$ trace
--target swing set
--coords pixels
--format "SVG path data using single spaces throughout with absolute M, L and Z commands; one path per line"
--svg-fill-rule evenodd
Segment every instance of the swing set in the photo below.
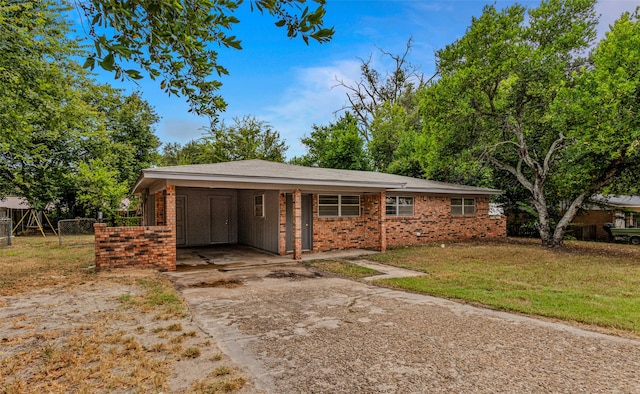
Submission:
M 32 208 L 28 210 L 27 214 L 23 215 L 20 220 L 13 229 L 12 232 L 16 233 L 15 232 L 22 222 L 27 218 L 26 227 L 29 230 L 36 230 L 40 232 L 44 237 L 46 237 L 40 217 L 38 210 Z M 57 233 L 55 229 L 47 215 L 44 211 L 41 211 L 42 214 L 51 228 L 55 236 L 57 236 Z

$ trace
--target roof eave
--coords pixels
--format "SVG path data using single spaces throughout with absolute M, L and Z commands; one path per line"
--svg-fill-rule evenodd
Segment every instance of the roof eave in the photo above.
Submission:
M 184 180 L 210 182 L 249 183 L 264 184 L 301 185 L 302 186 L 337 186 L 341 187 L 348 186 L 358 186 L 370 188 L 389 189 L 403 189 L 405 184 L 396 182 L 378 182 L 356 181 L 328 180 L 319 180 L 283 177 L 259 177 L 240 175 L 197 174 L 193 173 L 167 172 L 143 171 L 143 173 L 134 187 L 134 193 L 145 180 L 157 179 L 172 180 Z
M 412 192 L 419 193 L 442 194 L 467 195 L 498 195 L 502 194 L 502 190 L 490 189 L 467 190 L 461 189 L 439 188 L 403 188 L 401 189 L 390 189 L 386 191 L 391 192 Z

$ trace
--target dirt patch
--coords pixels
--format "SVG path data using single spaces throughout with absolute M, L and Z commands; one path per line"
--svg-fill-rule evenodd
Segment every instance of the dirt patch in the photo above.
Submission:
M 210 281 L 212 282 L 203 281 L 198 283 L 191 284 L 187 287 L 202 288 L 212 287 L 233 288 L 243 286 L 243 282 L 237 279 L 219 279 L 221 280 Z
M 112 393 L 137 392 L 161 392 L 184 393 L 213 392 L 252 392 L 252 386 L 233 362 L 223 354 L 211 336 L 203 332 L 193 323 L 188 308 L 165 308 L 176 296 L 179 307 L 180 298 L 160 275 L 148 271 L 99 275 L 92 281 L 70 287 L 63 284 L 13 296 L 0 297 L 0 304 L 4 305 L 0 312 L 0 393 L 45 392 L 56 393 L 79 392 Z
M 268 278 L 282 279 L 285 278 L 296 280 L 297 279 L 310 279 L 322 277 L 322 274 L 318 272 L 305 272 L 305 273 L 293 271 L 286 271 L 275 271 L 265 276 Z

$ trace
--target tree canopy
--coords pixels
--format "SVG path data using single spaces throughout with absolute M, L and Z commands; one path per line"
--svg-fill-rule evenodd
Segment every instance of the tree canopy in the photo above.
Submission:
M 325 168 L 332 168 L 356 170 L 367 170 L 371 169 L 369 157 L 365 150 L 364 142 L 359 132 L 358 125 L 358 121 L 354 116 L 347 112 L 335 122 L 327 126 L 313 126 L 313 130 L 310 135 L 303 138 L 301 141 L 306 147 L 308 153 L 300 157 L 295 157 L 290 161 L 294 164 L 309 166 L 317 166 Z
M 23 2 L 0 0 L 0 96 L 0 196 L 17 195 L 27 199 L 31 207 L 42 209 L 52 202 L 65 207 L 66 213 L 83 215 L 101 210 L 107 213 L 117 209 L 134 181 L 140 168 L 147 167 L 152 162 L 159 143 L 153 128 L 158 119 L 153 109 L 136 94 L 127 95 L 106 85 L 99 84 L 73 59 L 84 54 L 79 44 L 68 36 L 68 23 L 63 16 L 69 9 L 56 2 L 41 1 Z
M 232 33 L 234 25 L 241 22 L 234 14 L 244 1 L 224 0 L 129 1 L 111 0 L 73 0 L 84 17 L 85 24 L 94 49 L 87 58 L 84 66 L 92 69 L 97 66 L 114 73 L 116 78 L 141 79 L 143 72 L 153 79 L 160 79 L 160 85 L 168 94 L 180 94 L 186 97 L 193 111 L 198 114 L 214 116 L 226 107 L 223 98 L 215 92 L 221 87 L 220 77 L 229 72 L 218 60 L 218 48 L 241 49 L 241 40 Z M 313 0 L 317 7 L 310 9 L 305 0 L 248 0 L 251 9 L 274 17 L 276 26 L 285 28 L 289 38 L 300 37 L 308 44 L 310 39 L 321 43 L 330 40 L 333 34 L 333 28 L 324 28 L 325 0 Z
M 440 78 L 436 83 L 440 95 L 437 100 L 451 108 L 440 121 L 431 124 L 427 132 L 436 143 L 431 149 L 440 150 L 445 146 L 453 147 L 456 154 L 475 153 L 498 169 L 511 175 L 527 193 L 529 202 L 537 214 L 537 224 L 543 243 L 549 247 L 561 244 L 567 227 L 585 201 L 592 195 L 615 183 L 622 184 L 625 180 L 623 173 L 637 166 L 638 129 L 629 113 L 636 110 L 638 88 L 636 51 L 630 49 L 640 33 L 638 26 L 628 15 L 618 22 L 589 58 L 583 56 L 593 43 L 597 20 L 591 0 L 558 1 L 549 0 L 530 10 L 516 4 L 499 12 L 494 6 L 487 6 L 481 16 L 474 19 L 464 36 L 437 53 L 437 64 Z M 612 48 L 621 52 L 613 63 Z
M 346 90 L 350 105 L 358 113 L 359 140 L 352 143 L 373 163 L 373 169 L 443 181 L 500 188 L 506 193 L 500 198 L 511 207 L 524 207 L 534 214 L 543 244 L 553 247 L 561 243 L 569 224 L 583 205 L 596 193 L 638 193 L 640 129 L 638 111 L 640 87 L 639 70 L 640 27 L 637 13 L 623 15 L 600 42 L 595 43 L 597 18 L 594 8 L 595 0 L 544 0 L 535 8 L 515 4 L 500 10 L 494 5 L 485 6 L 481 15 L 473 19 L 465 34 L 436 53 L 436 74 L 430 80 L 406 78 L 411 74 L 422 75 L 409 61 L 410 41 L 404 54 L 395 56 L 382 52 L 397 62 L 390 73 L 372 69 L 370 61 L 363 61 L 361 80 Z M 329 129 L 314 125 L 314 131 L 302 140 L 309 152 L 300 163 L 309 164 L 340 153 L 340 144 L 331 142 Z M 342 168 L 339 163 L 325 162 L 327 166 Z
M 245 116 L 241 118 L 234 118 L 232 125 L 227 125 L 224 121 L 220 122 L 214 121 L 209 128 L 203 131 L 203 135 L 200 139 L 191 141 L 183 145 L 176 143 L 171 143 L 164 146 L 160 163 L 165 166 L 213 163 L 242 160 L 257 159 L 279 162 L 284 162 L 288 147 L 280 137 L 280 133 L 272 128 L 268 123 L 251 116 Z

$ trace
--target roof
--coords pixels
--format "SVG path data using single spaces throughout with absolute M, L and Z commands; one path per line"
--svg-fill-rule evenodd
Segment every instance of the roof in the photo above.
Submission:
M 28 204 L 27 200 L 21 197 L 5 197 L 0 199 L 0 208 L 17 209 L 30 209 L 29 202 Z
M 439 182 L 391 174 L 367 171 L 344 170 L 302 166 L 258 160 L 239 161 L 210 164 L 187 165 L 146 169 L 142 171 L 139 179 L 134 189 L 134 193 L 140 193 L 156 180 L 170 180 L 242 183 L 251 183 L 267 185 L 295 186 L 303 189 L 311 187 L 359 187 L 369 189 L 380 189 L 392 192 L 396 191 L 453 194 L 501 194 L 499 190 Z
M 593 196 L 593 200 L 612 206 L 617 207 L 640 207 L 640 196 L 629 196 L 621 195 L 617 196 L 613 195 L 605 195 L 607 196 L 599 195 Z

